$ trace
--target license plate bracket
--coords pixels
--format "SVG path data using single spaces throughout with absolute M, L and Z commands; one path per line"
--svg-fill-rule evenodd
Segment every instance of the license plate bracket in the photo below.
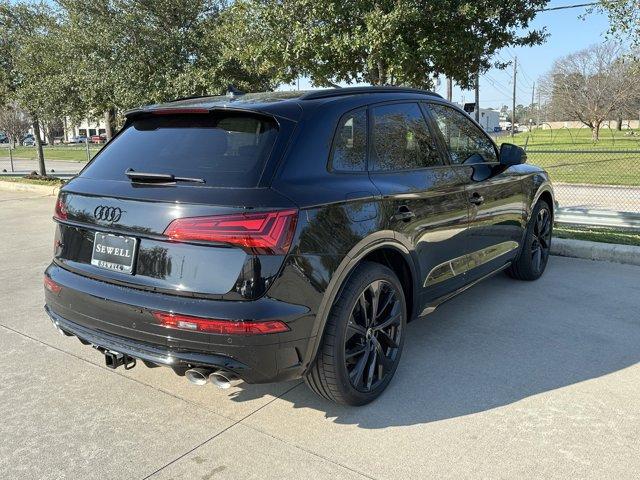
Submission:
M 137 238 L 133 237 L 123 236 L 99 232 L 95 232 L 91 264 L 100 268 L 127 274 L 133 274 L 137 248 Z

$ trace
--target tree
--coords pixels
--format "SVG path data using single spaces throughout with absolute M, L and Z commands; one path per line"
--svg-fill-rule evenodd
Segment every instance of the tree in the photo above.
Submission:
M 545 36 L 544 31 L 526 29 L 538 10 L 546 5 L 547 0 L 515 0 L 505 3 L 497 3 L 492 0 L 444 0 L 437 2 L 414 0 L 380 1 L 376 0 L 238 0 L 223 14 L 225 34 L 225 56 L 239 59 L 242 63 L 281 82 L 289 83 L 301 75 L 309 76 L 313 84 L 319 86 L 334 86 L 339 83 L 366 82 L 375 85 L 396 84 L 429 88 L 433 86 L 433 78 L 442 75 L 453 78 L 463 88 L 472 86 L 474 72 L 485 72 L 492 64 L 491 57 L 499 49 L 508 45 L 531 45 L 541 43 Z
M 628 102 L 637 95 L 639 84 L 635 75 L 630 74 L 629 70 L 633 64 L 621 46 L 612 43 L 593 46 L 555 61 L 551 71 L 543 80 L 541 88 L 549 102 L 552 114 L 555 118 L 565 120 L 578 120 L 591 129 L 593 141 L 598 141 L 601 124 L 622 110 Z
M 69 92 L 74 88 L 68 76 L 69 64 L 65 54 L 60 18 L 56 10 L 46 3 L 15 3 L 3 1 L 0 5 L 0 35 L 6 48 L 1 65 L 4 88 L 4 101 L 14 101 L 27 111 L 32 123 L 37 148 L 40 174 L 46 176 L 46 172 L 40 132 L 42 121 L 50 121 L 65 115 L 69 104 Z
M 30 124 L 30 120 L 28 116 L 15 102 L 4 107 L 0 107 L 0 130 L 6 134 L 10 143 L 15 147 L 28 131 Z
M 258 75 L 229 58 L 223 57 L 221 50 L 224 42 L 219 33 L 220 15 L 226 4 L 220 0 L 97 0 L 89 2 L 82 0 L 57 0 L 64 20 L 67 50 L 74 53 L 73 83 L 81 87 L 80 110 L 83 114 L 109 118 L 111 124 L 118 113 L 144 104 L 162 102 L 180 97 L 223 93 L 230 83 L 241 89 L 254 90 L 274 89 L 276 85 L 266 76 Z
M 627 36 L 635 46 L 640 46 L 640 2 L 637 0 L 600 0 L 600 4 L 593 9 L 606 13 L 608 15 L 610 27 L 608 34 L 613 37 Z

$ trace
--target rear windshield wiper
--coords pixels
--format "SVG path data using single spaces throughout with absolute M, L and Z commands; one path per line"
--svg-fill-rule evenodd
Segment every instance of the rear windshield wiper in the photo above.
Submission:
M 126 176 L 133 181 L 151 183 L 171 183 L 182 182 L 205 183 L 205 180 L 200 178 L 182 177 L 171 174 L 148 172 L 137 172 L 130 168 L 124 172 Z

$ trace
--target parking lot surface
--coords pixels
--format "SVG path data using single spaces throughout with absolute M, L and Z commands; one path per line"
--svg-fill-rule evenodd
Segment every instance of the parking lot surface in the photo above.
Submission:
M 640 267 L 552 257 L 545 277 L 534 283 L 516 282 L 501 274 L 463 293 L 423 320 L 410 323 L 401 365 L 387 392 L 375 402 L 362 408 L 338 407 L 314 396 L 301 381 L 270 385 L 244 385 L 224 391 L 211 386 L 196 387 L 164 368 L 106 369 L 102 355 L 72 338 L 58 336 L 43 310 L 42 273 L 51 258 L 54 198 L 0 190 L 0 442 L 0 479 L 66 478 L 189 479 L 310 478 L 317 479 L 494 478 L 638 478 L 640 459 Z

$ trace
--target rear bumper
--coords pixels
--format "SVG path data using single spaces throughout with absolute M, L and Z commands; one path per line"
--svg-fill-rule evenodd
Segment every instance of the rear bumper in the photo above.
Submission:
M 58 294 L 45 290 L 46 311 L 57 328 L 99 349 L 121 353 L 149 364 L 171 367 L 177 374 L 183 374 L 186 369 L 195 367 L 218 368 L 231 371 L 248 383 L 265 383 L 299 378 L 304 370 L 302 363 L 311 340 L 310 336 L 315 318 L 307 308 L 267 298 L 257 301 L 235 302 L 192 299 L 126 288 L 84 277 L 51 264 L 45 274 L 62 287 Z M 285 321 L 291 330 L 285 333 L 261 335 L 224 335 L 168 329 L 158 324 L 151 313 L 156 310 L 232 320 L 255 320 L 277 318 Z

